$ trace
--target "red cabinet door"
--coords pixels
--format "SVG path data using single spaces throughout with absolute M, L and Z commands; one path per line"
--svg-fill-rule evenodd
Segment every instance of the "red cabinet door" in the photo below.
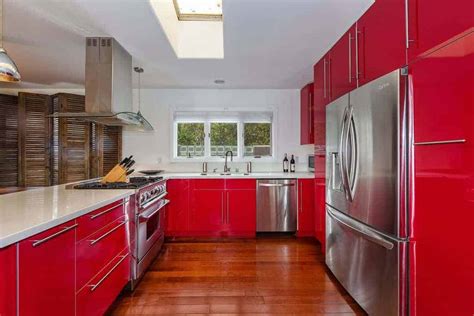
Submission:
M 256 189 L 251 190 L 226 190 L 226 204 L 225 221 L 229 235 L 237 237 L 253 237 L 256 233 Z M 233 181 L 239 181 L 238 179 Z
M 314 65 L 313 70 L 314 74 L 313 79 L 314 89 L 313 102 L 315 105 L 320 104 L 325 105 L 329 104 L 330 100 L 329 85 L 330 85 L 329 78 L 329 54 L 326 54 Z
M 189 227 L 188 223 L 189 215 L 189 180 L 185 179 L 173 179 L 167 181 L 167 190 L 168 194 L 167 199 L 171 200 L 167 207 L 167 221 L 166 236 L 179 236 L 187 233 Z
M 334 100 L 356 88 L 357 86 L 356 51 L 356 28 L 354 24 L 336 43 L 331 49 L 329 53 L 330 57 L 329 64 L 329 81 L 330 79 L 329 91 L 330 99 Z
M 301 145 L 310 144 L 314 144 L 314 135 L 313 130 L 314 126 L 313 121 L 313 93 L 314 95 L 313 87 L 313 83 L 307 85 L 300 90 L 300 141 Z
M 298 182 L 298 229 L 297 234 L 299 237 L 310 236 L 314 236 L 314 179 L 299 179 Z
M 414 121 L 414 135 L 415 143 L 438 141 L 467 140 L 473 128 L 472 118 L 474 117 L 474 99 L 473 95 L 474 79 L 474 32 L 466 37 L 436 51 L 424 58 L 416 62 L 410 67 L 411 83 L 413 87 Z
M 17 245 L 12 245 L 7 247 L 0 250 L 0 315 L 11 316 L 17 315 L 16 310 L 17 303 L 16 299 L 17 269 L 16 271 L 17 255 Z
M 409 41 L 408 58 L 409 62 L 414 60 L 427 51 L 434 47 L 451 41 L 456 38 L 459 38 L 464 33 L 474 30 L 474 1 L 470 0 L 458 0 L 451 2 L 443 0 L 408 0 L 408 31 Z
M 192 231 L 199 235 L 217 235 L 224 230 L 223 223 L 224 225 L 225 194 L 225 190 L 192 190 L 191 194 L 189 218 L 189 225 L 190 231 Z
M 360 86 L 405 65 L 406 63 L 406 43 L 405 20 L 405 0 L 388 0 L 384 1 L 376 1 L 357 22 L 357 31 L 358 63 L 358 84 Z
M 76 265 L 75 248 L 75 222 L 71 221 L 22 241 L 19 244 L 19 313 L 22 315 L 74 315 L 75 311 L 75 269 Z
M 325 252 L 325 245 L 326 241 L 325 235 L 326 219 L 325 196 L 325 178 L 320 178 L 315 180 L 315 194 L 314 198 L 315 208 L 315 237 L 321 244 L 323 255 Z

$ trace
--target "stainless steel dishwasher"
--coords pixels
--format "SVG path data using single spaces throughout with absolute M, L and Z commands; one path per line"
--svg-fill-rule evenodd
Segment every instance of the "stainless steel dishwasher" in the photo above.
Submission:
M 297 181 L 294 179 L 263 179 L 257 181 L 257 232 L 295 232 L 297 229 Z

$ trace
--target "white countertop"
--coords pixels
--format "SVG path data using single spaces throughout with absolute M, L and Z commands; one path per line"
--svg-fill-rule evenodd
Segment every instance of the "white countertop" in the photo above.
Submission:
M 250 174 L 246 175 L 241 173 L 237 173 L 229 175 L 221 175 L 220 172 L 213 173 L 211 172 L 206 175 L 202 175 L 201 173 L 191 172 L 169 172 L 156 175 L 161 176 L 167 179 L 247 179 L 245 178 L 252 179 L 303 179 L 301 178 L 310 179 L 315 179 L 315 173 L 305 172 L 286 173 L 282 172 L 254 172 Z M 137 172 L 132 175 L 135 176 L 144 176 Z
M 8 194 L 0 195 L 0 248 L 2 248 L 73 219 L 113 202 L 134 194 L 134 190 L 82 190 L 66 189 L 64 184 L 56 186 L 39 188 Z

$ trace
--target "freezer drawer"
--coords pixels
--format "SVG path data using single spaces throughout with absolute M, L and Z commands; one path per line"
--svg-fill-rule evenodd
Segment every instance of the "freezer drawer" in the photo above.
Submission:
M 326 206 L 326 234 L 327 238 L 326 257 L 326 263 L 335 276 L 349 293 L 369 315 L 399 316 L 404 302 L 399 300 L 399 294 L 402 298 L 401 290 L 405 288 L 401 281 L 400 275 L 404 275 L 400 265 L 405 253 L 405 243 L 383 236 L 367 226 L 328 206 Z
M 257 180 L 257 232 L 296 232 L 297 228 L 297 181 L 294 179 L 270 179 L 266 180 Z

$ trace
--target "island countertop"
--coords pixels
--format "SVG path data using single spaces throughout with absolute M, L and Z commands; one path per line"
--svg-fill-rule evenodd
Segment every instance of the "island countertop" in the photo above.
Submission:
M 66 189 L 66 185 L 58 185 L 49 187 L 35 188 L 30 190 L 2 195 L 0 195 L 0 248 L 2 248 L 19 241 L 83 215 L 103 206 L 134 194 L 135 190 L 80 190 Z

